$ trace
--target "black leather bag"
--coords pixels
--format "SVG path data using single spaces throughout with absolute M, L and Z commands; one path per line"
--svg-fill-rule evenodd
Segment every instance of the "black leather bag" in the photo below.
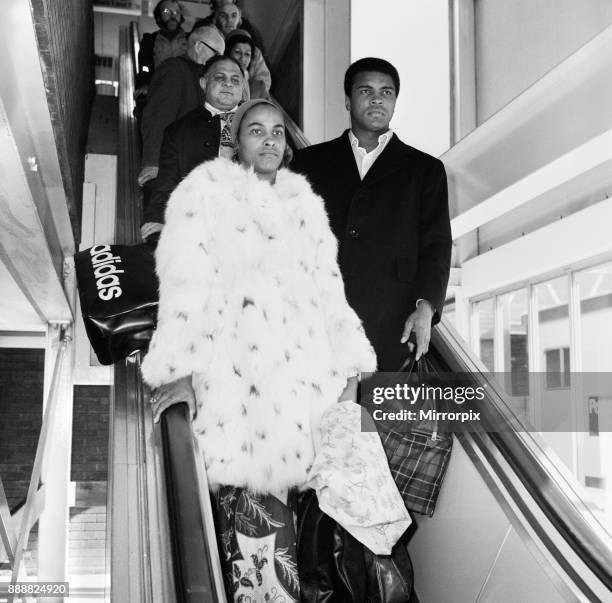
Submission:
M 155 263 L 152 247 L 143 244 L 134 246 L 120 245 L 98 245 L 75 254 L 75 269 L 83 319 L 89 340 L 100 363 L 104 365 L 112 364 L 139 350 L 146 350 L 156 325 L 158 298 L 158 280 L 155 273 Z
M 413 570 L 403 539 L 398 542 L 389 556 L 375 555 L 330 517 L 321 511 L 314 491 L 309 491 L 301 496 L 298 513 L 298 569 L 300 580 L 301 601 L 309 603 L 406 603 L 411 601 L 413 582 Z

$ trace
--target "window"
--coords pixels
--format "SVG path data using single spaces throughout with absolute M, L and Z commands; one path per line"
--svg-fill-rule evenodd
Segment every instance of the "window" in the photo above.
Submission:
M 545 350 L 545 359 L 546 385 L 547 389 L 566 388 L 570 386 L 570 351 L 568 347 L 549 350 Z
M 570 272 L 474 302 L 472 306 L 472 340 L 475 351 L 490 371 L 497 367 L 498 380 L 507 393 L 507 401 L 519 419 L 525 418 L 537 430 L 553 454 L 551 460 L 568 468 L 585 489 L 587 503 L 594 511 L 603 526 L 612 534 L 612 495 L 612 464 L 609 460 L 612 449 L 612 431 L 601 429 L 601 423 L 612 419 L 612 389 L 588 373 L 612 373 L 612 262 Z
M 508 393 L 512 396 L 521 397 L 529 395 L 529 359 L 528 336 L 528 306 L 527 289 L 520 289 L 503 295 L 499 297 L 500 302 L 503 354 L 503 371 L 510 380 L 510 387 Z
M 474 304 L 474 319 L 476 323 L 477 335 L 477 345 L 476 352 L 490 372 L 495 371 L 494 328 L 494 317 L 495 299 L 488 299 Z

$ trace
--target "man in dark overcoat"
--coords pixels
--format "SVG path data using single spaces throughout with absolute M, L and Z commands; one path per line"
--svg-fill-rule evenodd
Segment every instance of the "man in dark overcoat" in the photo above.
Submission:
M 389 62 L 376 58 L 366 58 L 353 63 L 347 70 L 344 83 L 346 107 L 350 114 L 351 127 L 336 139 L 301 150 L 296 155 L 291 168 L 306 175 L 317 193 L 325 200 L 331 226 L 339 245 L 339 264 L 344 280 L 347 299 L 362 320 L 366 332 L 377 354 L 379 371 L 396 371 L 408 354 L 405 344 L 412 330 L 416 333 L 417 357 L 427 352 L 432 325 L 440 320 L 448 281 L 452 245 L 445 170 L 441 161 L 402 142 L 389 127 L 400 86 L 398 71 Z

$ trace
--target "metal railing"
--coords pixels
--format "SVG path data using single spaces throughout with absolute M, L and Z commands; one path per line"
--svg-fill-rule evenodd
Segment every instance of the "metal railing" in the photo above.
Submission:
M 58 392 L 66 351 L 72 339 L 67 329 L 63 327 L 60 334 L 59 346 L 55 360 L 52 378 L 48 393 L 32 470 L 25 502 L 18 512 L 11 516 L 3 486 L 0 479 L 0 537 L 7 559 L 6 564 L 0 564 L 0 569 L 9 569 L 11 573 L 11 582 L 21 581 L 27 574 L 23 562 L 32 528 L 38 520 L 44 505 L 44 487 L 41 483 L 43 461 L 49 450 L 50 440 L 58 403 Z M 14 526 L 18 522 L 18 529 Z

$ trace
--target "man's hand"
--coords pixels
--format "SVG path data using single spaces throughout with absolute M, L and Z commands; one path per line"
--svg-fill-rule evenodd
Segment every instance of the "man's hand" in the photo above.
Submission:
M 417 347 L 416 356 L 416 360 L 419 360 L 421 356 L 427 354 L 431 335 L 431 323 L 434 312 L 433 306 L 426 300 L 420 300 L 415 311 L 409 316 L 405 324 L 401 340 L 401 343 L 406 343 L 413 329 L 416 336 Z
M 162 412 L 172 405 L 184 402 L 188 404 L 191 420 L 193 420 L 196 414 L 196 407 L 195 394 L 191 382 L 191 377 L 188 376 L 161 386 L 153 391 L 150 401 L 152 409 L 154 422 L 158 422 Z
M 163 228 L 163 224 L 154 222 L 146 222 L 141 227 L 141 236 L 144 241 L 151 235 L 161 231 Z
M 137 179 L 138 183 L 141 187 L 148 181 L 156 178 L 159 170 L 158 166 L 143 166 L 139 174 Z

